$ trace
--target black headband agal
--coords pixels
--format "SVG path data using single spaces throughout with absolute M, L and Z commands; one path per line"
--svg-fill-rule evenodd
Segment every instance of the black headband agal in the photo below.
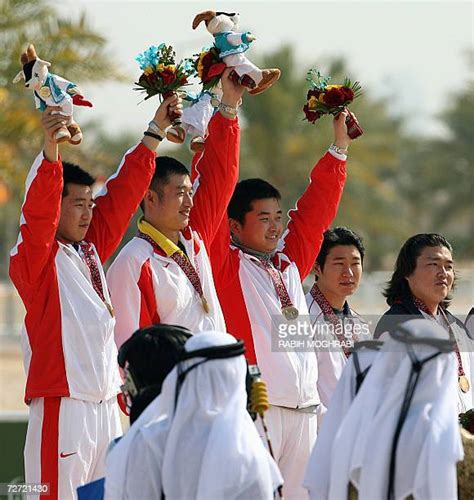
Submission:
M 209 360 L 214 359 L 221 359 L 234 357 L 245 354 L 245 346 L 243 340 L 239 340 L 234 343 L 221 346 L 215 346 L 192 351 L 189 352 L 184 350 L 180 357 L 180 361 L 198 357 L 203 357 Z
M 243 340 L 238 340 L 236 343 L 199 349 L 190 352 L 184 351 L 180 357 L 180 361 L 177 366 L 177 370 L 178 374 L 175 392 L 175 409 L 177 404 L 178 399 L 181 388 L 188 373 L 204 363 L 214 360 L 231 358 L 243 355 L 245 352 L 245 346 Z M 185 368 L 183 366 L 182 361 L 188 360 L 194 358 L 205 358 Z

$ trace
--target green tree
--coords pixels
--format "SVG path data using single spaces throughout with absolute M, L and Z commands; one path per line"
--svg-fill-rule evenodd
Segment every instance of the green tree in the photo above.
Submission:
M 448 107 L 439 115 L 446 129 L 444 137 L 435 139 L 420 139 L 412 143 L 404 156 L 403 161 L 411 173 L 412 179 L 405 177 L 399 179 L 400 190 L 404 193 L 405 203 L 409 208 L 411 216 L 418 221 L 426 232 L 438 232 L 447 236 L 454 245 L 457 258 L 473 259 L 474 255 L 474 246 L 472 242 L 474 231 L 473 199 L 474 145 L 472 138 L 474 127 L 474 82 L 470 81 L 468 87 L 447 99 Z

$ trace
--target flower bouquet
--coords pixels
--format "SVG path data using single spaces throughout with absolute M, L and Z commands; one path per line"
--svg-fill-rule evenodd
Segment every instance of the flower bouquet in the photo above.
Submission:
M 145 51 L 137 56 L 136 60 L 139 64 L 140 68 L 143 72 L 140 76 L 138 82 L 134 82 L 137 86 L 134 90 L 140 91 L 146 94 L 145 100 L 156 95 L 160 95 L 164 99 L 168 98 L 176 92 L 180 88 L 188 83 L 187 79 L 194 73 L 194 68 L 188 59 L 183 60 L 176 64 L 175 59 L 175 53 L 172 46 L 167 46 L 163 43 L 158 46 L 151 46 Z M 173 142 L 180 143 L 184 142 L 185 132 L 181 125 L 180 116 L 174 113 L 170 117 L 172 124 L 172 133 L 167 133 L 167 138 Z
M 204 49 L 198 54 L 196 54 L 193 63 L 196 72 L 203 86 L 204 91 L 213 89 L 218 83 L 222 74 L 226 68 L 226 64 L 220 59 L 220 50 L 215 45 L 209 48 Z
M 323 77 L 319 71 L 313 69 L 308 71 L 306 80 L 311 84 L 307 94 L 307 101 L 303 108 L 305 114 L 305 118 L 311 123 L 315 123 L 321 116 L 330 114 L 336 115 L 344 110 L 351 102 L 362 94 L 362 88 L 359 82 L 353 82 L 347 77 L 342 85 L 329 85 L 330 77 Z M 353 115 L 350 111 L 346 121 L 348 129 L 348 134 L 351 139 L 359 137 L 363 132 Z

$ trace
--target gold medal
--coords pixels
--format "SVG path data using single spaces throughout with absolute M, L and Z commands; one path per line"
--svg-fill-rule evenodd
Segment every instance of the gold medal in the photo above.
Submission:
M 283 315 L 288 321 L 297 319 L 299 315 L 299 312 L 297 308 L 293 306 L 288 306 L 281 309 Z
M 39 91 L 39 95 L 43 98 L 47 98 L 51 96 L 51 91 L 49 87 L 45 86 L 42 86 Z
M 469 391 L 470 387 L 470 385 L 468 379 L 465 375 L 461 375 L 460 377 L 459 375 L 458 381 L 459 387 L 463 393 L 467 393 Z
M 113 307 L 112 306 L 112 305 L 106 302 L 104 302 L 112 318 L 113 317 L 115 316 Z
M 208 303 L 205 297 L 203 295 L 202 298 L 201 296 L 202 306 L 205 312 L 208 314 L 210 313 L 210 308 Z

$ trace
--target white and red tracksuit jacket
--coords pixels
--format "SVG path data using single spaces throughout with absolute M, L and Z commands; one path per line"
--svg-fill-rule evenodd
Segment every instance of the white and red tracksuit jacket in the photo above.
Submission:
M 245 341 L 249 363 L 257 362 L 267 385 L 270 404 L 292 408 L 309 406 L 320 403 L 317 388 L 318 368 L 315 352 L 272 352 L 272 332 L 282 316 L 280 302 L 268 273 L 255 264 L 256 258 L 229 244 L 230 238 L 229 226 L 227 220 L 222 223 L 212 246 L 210 254 L 216 286 L 229 333 Z M 290 211 L 288 227 L 272 260 L 275 267 L 281 271 L 284 282 L 293 304 L 304 319 L 308 318 L 308 311 L 301 282 L 311 270 L 320 248 L 324 232 L 335 218 L 346 177 L 345 162 L 327 152 L 314 168 L 310 177 L 311 182 L 294 210 Z
M 238 177 L 239 146 L 240 134 L 238 119 L 228 120 L 218 113 L 213 116 L 209 124 L 204 153 L 195 156 L 193 161 L 194 195 L 189 226 L 180 234 L 180 241 L 185 247 L 187 256 L 198 272 L 205 296 L 210 306 L 210 314 L 204 311 L 200 299 L 188 278 L 178 265 L 160 248 L 154 249 L 148 241 L 135 237 L 123 248 L 108 271 L 107 277 L 117 318 L 115 336 L 118 347 L 139 328 L 158 323 L 176 324 L 186 327 L 194 333 L 207 330 L 226 331 L 226 326 L 215 288 L 209 257 L 209 249 L 224 216 Z
M 115 321 L 104 303 L 93 288 L 89 269 L 73 246 L 60 243 L 55 237 L 60 216 L 63 182 L 61 161 L 49 162 L 41 153 L 35 160 L 27 178 L 25 199 L 22 209 L 18 242 L 11 252 L 10 276 L 24 303 L 26 311 L 22 342 L 27 379 L 25 401 L 40 397 L 67 397 L 96 402 L 114 397 L 119 391 L 120 381 L 117 362 L 117 351 L 113 336 Z M 101 263 L 105 261 L 118 246 L 134 213 L 148 188 L 154 169 L 155 154 L 140 143 L 126 153 L 116 173 L 110 177 L 96 199 L 91 222 L 85 240 L 93 245 L 106 300 L 110 300 Z

